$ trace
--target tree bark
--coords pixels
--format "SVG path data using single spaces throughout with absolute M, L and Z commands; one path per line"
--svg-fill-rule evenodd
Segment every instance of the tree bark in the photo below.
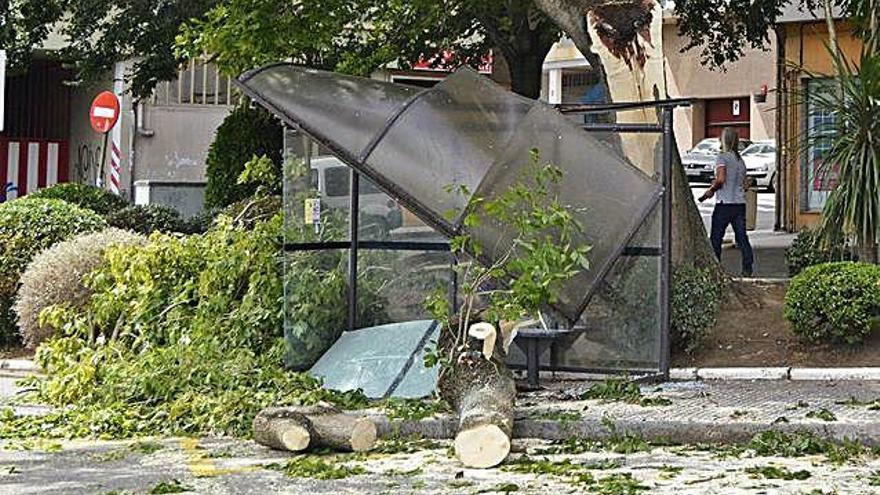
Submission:
M 505 364 L 506 354 L 502 348 L 499 335 L 491 361 L 486 359 L 480 354 L 470 353 L 445 370 L 438 385 L 441 396 L 457 410 L 459 417 L 459 428 L 454 444 L 456 456 L 465 466 L 475 468 L 489 468 L 501 464 L 510 453 L 516 391 L 515 382 L 512 374 Z M 441 346 L 448 349 L 452 344 L 450 335 L 454 332 L 447 331 L 441 339 Z
M 713 271 L 719 278 L 723 278 L 724 272 L 714 255 L 700 214 L 694 201 L 687 178 L 678 155 L 675 151 L 672 165 L 673 229 L 672 262 L 677 265 L 688 264 Z M 634 5 L 638 3 L 631 0 L 535 0 L 536 6 L 561 27 L 569 36 L 593 67 L 601 68 L 600 76 L 608 88 L 607 74 L 599 57 L 593 50 L 593 41 L 590 35 L 587 17 L 590 11 L 598 7 L 613 5 Z M 645 94 L 643 98 L 650 98 L 655 95 Z
M 324 405 L 316 406 L 282 407 L 264 409 L 255 417 L 253 425 L 254 440 L 258 443 L 274 449 L 298 452 L 308 449 L 325 448 L 340 451 L 353 451 L 357 452 L 371 450 L 375 445 L 377 437 L 377 427 L 371 419 L 342 412 L 332 406 Z

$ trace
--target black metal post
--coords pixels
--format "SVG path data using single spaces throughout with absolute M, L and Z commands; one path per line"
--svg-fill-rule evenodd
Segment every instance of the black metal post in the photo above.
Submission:
M 348 309 L 347 328 L 350 332 L 355 329 L 357 324 L 357 284 L 358 242 L 359 218 L 359 174 L 352 168 L 350 172 L 350 229 L 349 233 L 350 241 L 349 255 L 348 292 Z
M 661 113 L 663 133 L 662 135 L 663 157 L 660 175 L 663 191 L 661 211 L 661 252 L 660 321 L 661 326 L 659 363 L 660 372 L 664 378 L 668 378 L 669 374 L 670 350 L 670 323 L 671 301 L 670 297 L 671 275 L 672 213 L 672 168 L 674 148 L 673 129 L 673 108 L 663 108 Z

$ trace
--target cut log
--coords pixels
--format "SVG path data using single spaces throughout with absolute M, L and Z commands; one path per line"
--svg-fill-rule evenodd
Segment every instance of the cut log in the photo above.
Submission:
M 377 438 L 377 428 L 374 422 L 366 417 L 344 413 L 329 405 L 278 407 L 265 409 L 256 416 L 253 424 L 254 438 L 256 442 L 271 448 L 299 452 L 307 449 L 326 448 L 339 451 L 353 451 L 357 452 L 371 450 L 375 445 Z
M 459 415 L 459 428 L 454 444 L 456 456 L 465 466 L 475 468 L 489 468 L 501 464 L 509 454 L 511 447 L 510 437 L 512 432 L 516 391 L 515 382 L 512 374 L 505 364 L 506 355 L 499 338 L 491 360 L 485 359 L 482 353 L 474 353 L 448 369 L 443 375 L 439 385 L 440 392 L 444 399 L 455 407 Z

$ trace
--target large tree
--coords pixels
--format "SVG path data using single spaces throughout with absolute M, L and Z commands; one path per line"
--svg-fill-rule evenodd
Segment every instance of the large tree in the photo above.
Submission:
M 158 81 L 175 78 L 180 61 L 174 54 L 174 39 L 184 21 L 201 16 L 216 4 L 218 0 L 0 0 L 0 45 L 10 52 L 10 69 L 14 71 L 26 68 L 33 51 L 40 48 L 54 29 L 69 45 L 58 55 L 65 60 L 76 63 L 80 79 L 87 80 L 106 74 L 115 62 L 131 59 L 135 61 L 131 75 L 131 89 L 136 96 L 148 96 Z
M 495 49 L 508 65 L 512 90 L 532 98 L 539 97 L 542 64 L 553 43 L 559 39 L 561 30 L 528 0 L 336 0 L 330 1 L 302 0 L 293 4 L 284 0 L 226 0 L 200 19 L 185 27 L 178 41 L 181 52 L 186 54 L 211 53 L 222 68 L 233 73 L 275 60 L 290 59 L 322 68 L 363 75 L 387 63 L 395 63 L 404 68 L 415 61 L 449 65 L 469 64 L 477 66 L 485 62 L 485 56 Z

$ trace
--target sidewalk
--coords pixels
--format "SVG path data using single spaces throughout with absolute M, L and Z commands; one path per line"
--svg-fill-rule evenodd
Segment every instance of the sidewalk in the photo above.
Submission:
M 559 493 L 670 494 L 880 494 L 876 485 L 880 458 L 869 453 L 852 454 L 851 448 L 835 459 L 828 452 L 785 456 L 701 443 L 726 441 L 749 442 L 754 434 L 765 430 L 810 431 L 820 438 L 851 438 L 876 446 L 880 437 L 880 413 L 863 404 L 880 397 L 880 382 L 758 381 L 684 381 L 641 387 L 646 398 L 668 398 L 672 404 L 652 406 L 574 399 L 592 384 L 584 382 L 548 382 L 550 390 L 520 395 L 512 456 L 500 468 L 483 470 L 464 469 L 452 455 L 449 440 L 429 441 L 408 439 L 411 432 L 449 438 L 455 433 L 456 420 L 448 415 L 419 421 L 383 423 L 384 440 L 379 451 L 360 455 L 315 454 L 304 457 L 270 450 L 243 440 L 208 438 L 147 440 L 149 450 L 135 442 L 81 441 L 55 443 L 52 450 L 12 450 L 0 439 L 0 484 L 0 493 L 70 495 L 124 491 L 147 494 L 161 483 L 178 485 L 195 494 L 443 494 L 509 493 L 542 495 Z M 305 465 L 326 473 L 328 469 L 348 468 L 335 479 L 309 479 Z M 292 476 L 286 476 L 278 467 L 294 458 L 306 461 Z M 577 437 L 610 440 L 603 445 L 578 444 Z M 821 410 L 832 422 L 806 416 Z M 533 437 L 575 442 L 556 445 Z
M 880 381 L 861 381 L 721 380 L 672 382 L 641 386 L 644 397 L 669 399 L 669 405 L 643 406 L 628 403 L 576 399 L 595 382 L 545 382 L 549 390 L 525 393 L 519 397 L 514 437 L 562 440 L 573 437 L 604 439 L 615 433 L 632 433 L 650 441 L 679 444 L 714 443 L 747 443 L 759 432 L 769 430 L 810 432 L 820 438 L 836 441 L 851 439 L 869 446 L 880 446 L 880 411 L 873 408 L 880 408 Z M 415 422 L 384 423 L 383 433 L 417 434 L 434 438 L 453 438 L 457 424 L 454 417 L 448 416 Z M 807 416 L 819 415 L 826 419 Z
M 791 244 L 797 234 L 781 232 L 775 232 L 771 230 L 757 230 L 748 233 L 753 250 L 755 259 L 754 276 L 762 278 L 789 278 L 788 270 L 785 258 L 785 252 Z M 732 232 L 726 237 L 722 250 L 722 263 L 728 273 L 735 276 L 741 275 L 741 253 L 734 245 Z

